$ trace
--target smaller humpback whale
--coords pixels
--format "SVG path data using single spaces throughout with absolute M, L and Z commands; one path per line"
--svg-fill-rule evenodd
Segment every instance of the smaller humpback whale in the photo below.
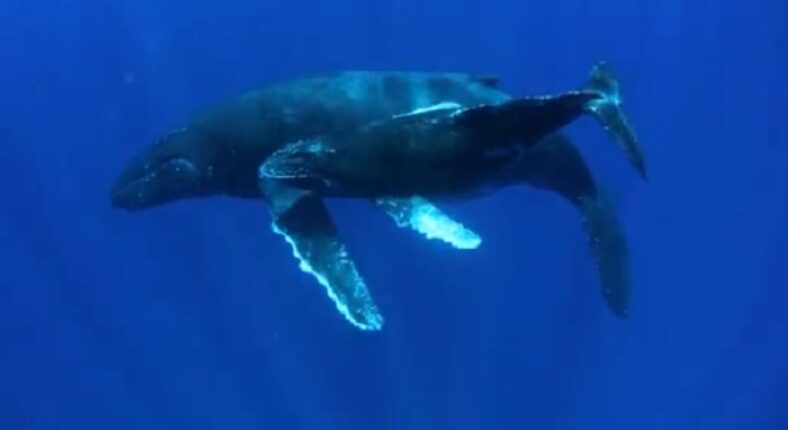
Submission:
M 445 116 L 448 108 L 496 105 L 513 99 L 499 88 L 497 79 L 456 73 L 345 71 L 283 81 L 229 99 L 192 117 L 188 123 L 163 136 L 129 161 L 111 187 L 112 206 L 132 211 L 144 210 L 180 200 L 224 195 L 236 198 L 259 199 L 266 205 L 272 218 L 271 229 L 288 243 L 302 270 L 311 275 L 322 285 L 340 313 L 353 325 L 364 330 L 380 330 L 384 320 L 350 254 L 339 236 L 321 195 L 309 189 L 316 181 L 305 176 L 303 184 L 289 184 L 259 174 L 271 156 L 292 143 L 354 131 L 366 125 L 397 118 L 407 121 L 417 114 Z M 478 172 L 471 175 L 494 188 L 523 184 L 558 193 L 579 211 L 599 275 L 605 302 L 614 314 L 623 316 L 627 314 L 629 293 L 627 246 L 614 211 L 599 193 L 590 171 L 575 147 L 563 135 L 551 134 L 529 147 L 518 146 L 519 155 L 487 178 Z M 371 200 L 399 225 L 462 249 L 474 249 L 482 243 L 479 235 L 449 216 L 428 199 L 416 193 L 412 196 L 395 198 L 377 197 Z M 638 159 L 640 150 L 630 148 L 630 158 Z
M 366 198 L 370 199 L 420 196 L 430 198 L 467 195 L 470 190 L 486 186 L 510 165 L 516 163 L 520 155 L 583 114 L 589 113 L 600 122 L 625 151 L 635 168 L 645 178 L 645 166 L 635 135 L 621 111 L 618 84 L 603 62 L 592 69 L 589 82 L 583 89 L 554 95 L 516 98 L 493 104 L 483 104 L 470 107 L 451 102 L 445 102 L 363 125 L 352 130 L 344 130 L 292 143 L 274 153 L 260 168 L 261 179 L 276 180 L 285 185 L 318 193 L 322 196 Z

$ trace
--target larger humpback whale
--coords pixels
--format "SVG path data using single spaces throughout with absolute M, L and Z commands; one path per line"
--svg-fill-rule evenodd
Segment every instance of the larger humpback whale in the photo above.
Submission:
M 230 99 L 193 117 L 186 125 L 163 136 L 128 163 L 111 188 L 111 202 L 117 208 L 140 210 L 183 199 L 220 195 L 260 199 L 265 202 L 272 216 L 272 229 L 286 239 L 304 271 L 310 273 L 323 285 L 341 313 L 353 324 L 361 329 L 376 330 L 382 327 L 383 319 L 344 244 L 338 236 L 331 217 L 320 196 L 272 181 L 262 180 L 257 172 L 269 157 L 292 142 L 350 129 L 399 114 L 416 111 L 446 100 L 465 106 L 509 101 L 512 97 L 500 89 L 497 79 L 454 73 L 348 71 L 283 81 Z M 550 135 L 522 153 L 515 164 L 508 166 L 507 184 L 525 184 L 557 192 L 581 211 L 591 250 L 598 267 L 604 296 L 609 308 L 617 315 L 626 315 L 629 292 L 626 243 L 614 212 L 599 195 L 590 172 L 575 148 L 562 135 Z M 449 217 L 425 198 L 377 198 L 376 203 L 400 225 L 466 249 L 477 247 L 481 240 L 477 235 Z

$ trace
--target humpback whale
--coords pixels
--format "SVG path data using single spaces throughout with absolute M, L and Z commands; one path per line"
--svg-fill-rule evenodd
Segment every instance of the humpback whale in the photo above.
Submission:
M 266 204 L 272 219 L 272 230 L 286 240 L 303 271 L 309 273 L 323 286 L 341 314 L 353 325 L 364 330 L 380 330 L 384 320 L 352 258 L 337 232 L 322 195 L 309 189 L 310 184 L 290 184 L 261 175 L 261 168 L 272 156 L 293 143 L 343 132 L 408 113 L 417 113 L 449 99 L 452 106 L 498 105 L 514 99 L 501 89 L 497 79 L 458 73 L 346 71 L 281 81 L 228 99 L 193 116 L 186 124 L 162 136 L 129 161 L 111 187 L 111 204 L 133 212 L 185 199 L 224 195 L 239 198 L 259 199 Z M 558 193 L 580 211 L 592 254 L 598 269 L 604 297 L 611 311 L 620 317 L 627 314 L 629 291 L 627 245 L 614 211 L 598 191 L 590 171 L 575 147 L 562 134 L 549 134 L 520 149 L 515 163 L 509 163 L 490 177 L 505 178 L 505 185 L 525 184 Z M 414 230 L 431 239 L 442 240 L 459 249 L 474 249 L 481 244 L 481 238 L 461 223 L 451 218 L 428 199 L 417 193 L 411 196 L 375 197 L 373 202 L 400 226 Z
M 637 140 L 621 109 L 617 82 L 606 65 L 602 62 L 592 69 L 589 82 L 583 89 L 554 95 L 517 98 L 498 103 L 466 106 L 451 102 L 444 102 L 408 113 L 292 143 L 275 152 L 260 168 L 260 177 L 329 197 L 389 198 L 418 196 L 434 198 L 466 195 L 475 188 L 506 185 L 509 166 L 517 162 L 521 154 L 585 113 L 589 113 L 601 123 L 626 152 L 637 171 L 645 178 L 645 166 Z

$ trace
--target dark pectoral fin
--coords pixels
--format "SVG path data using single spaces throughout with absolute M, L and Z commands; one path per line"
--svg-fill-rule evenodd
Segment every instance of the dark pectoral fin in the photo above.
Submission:
M 591 172 L 581 155 L 565 136 L 556 134 L 544 139 L 535 147 L 525 152 L 517 168 L 517 174 L 520 180 L 532 186 L 556 192 L 561 195 L 580 211 L 590 251 L 598 271 L 603 295 L 609 308 L 615 315 L 627 317 L 630 292 L 628 245 L 614 207 L 608 202 L 598 190 Z
M 353 261 L 350 256 L 346 247 L 339 238 L 330 214 L 321 200 L 312 194 L 296 191 L 277 184 L 261 182 L 261 189 L 271 208 L 273 219 L 272 229 L 290 244 L 294 255 L 299 261 L 301 270 L 314 276 L 320 284 L 326 288 L 328 294 L 342 315 L 355 326 L 364 330 L 378 330 L 382 327 L 383 319 Z
M 619 317 L 627 317 L 629 313 L 630 290 L 629 255 L 627 242 L 613 207 L 604 197 L 598 194 L 595 198 L 587 197 L 581 199 L 580 207 L 589 246 L 599 274 L 603 295 L 610 310 Z
M 586 163 L 577 149 L 566 136 L 559 134 L 553 134 L 542 140 L 539 144 L 523 153 L 521 159 L 518 163 L 517 174 L 518 178 L 532 186 L 556 192 L 570 201 L 573 205 L 577 205 L 582 196 L 596 196 L 596 186 L 591 172 Z

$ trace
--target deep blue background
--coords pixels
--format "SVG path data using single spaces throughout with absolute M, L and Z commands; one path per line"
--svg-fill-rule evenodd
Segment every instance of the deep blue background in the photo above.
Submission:
M 7 0 L 0 2 L 0 424 L 3 429 L 616 429 L 788 429 L 788 253 L 788 171 L 786 13 L 783 0 L 609 1 L 305 1 L 49 1 Z M 576 213 L 555 195 L 525 188 L 508 190 L 493 197 L 447 206 L 447 210 L 485 236 L 482 249 L 464 254 L 396 229 L 386 217 L 361 202 L 331 202 L 337 221 L 388 320 L 382 334 L 359 333 L 340 318 L 320 287 L 298 270 L 285 243 L 270 233 L 266 210 L 259 202 L 218 199 L 180 203 L 133 215 L 109 208 L 108 186 L 127 158 L 195 111 L 231 94 L 297 74 L 349 68 L 448 70 L 499 74 L 513 94 L 558 91 L 579 85 L 594 61 L 611 60 L 624 86 L 627 109 L 647 152 L 653 182 L 639 182 L 615 147 L 590 119 L 577 122 L 569 131 L 617 203 L 631 243 L 635 286 L 631 321 L 617 321 L 604 309 Z

